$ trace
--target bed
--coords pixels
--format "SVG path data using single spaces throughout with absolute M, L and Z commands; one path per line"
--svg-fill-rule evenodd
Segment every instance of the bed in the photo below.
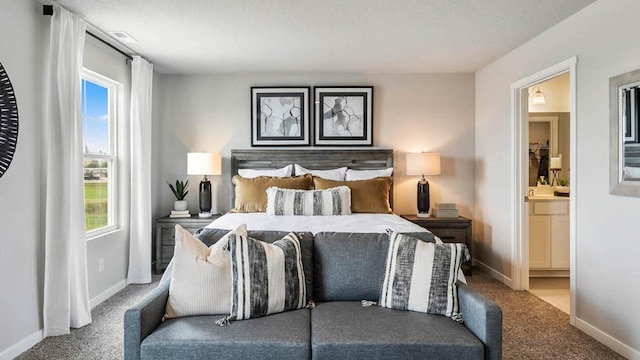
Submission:
M 406 233 L 424 233 L 429 231 L 394 214 L 374 213 L 353 213 L 347 216 L 278 216 L 268 215 L 263 212 L 256 212 L 236 213 L 230 212 L 215 220 L 205 228 L 214 229 L 231 230 L 242 224 L 246 224 L 248 230 L 309 232 L 315 234 L 328 231 L 346 233 L 383 233 L 388 229 Z M 393 150 L 389 149 L 339 150 L 312 150 L 302 149 L 298 150 L 266 149 L 231 150 L 231 179 L 245 169 L 258 170 L 277 169 L 296 164 L 308 169 L 326 170 L 345 167 L 356 170 L 383 170 L 393 167 Z M 392 210 L 393 202 L 393 181 L 389 194 L 389 205 Z M 235 204 L 236 194 L 232 190 L 232 208 Z M 459 275 L 460 280 L 465 281 L 464 276 L 461 271 Z M 441 243 L 439 237 L 433 236 L 436 242 Z

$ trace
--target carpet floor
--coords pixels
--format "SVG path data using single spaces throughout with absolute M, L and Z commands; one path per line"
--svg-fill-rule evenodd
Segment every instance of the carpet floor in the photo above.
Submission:
M 625 359 L 619 355 L 579 330 L 569 325 L 569 316 L 526 291 L 514 291 L 481 271 L 475 271 L 473 276 L 468 278 L 469 285 L 498 303 L 503 311 L 503 359 L 591 359 Z M 121 359 L 123 355 L 123 315 L 126 309 L 139 300 L 155 286 L 160 277 L 156 277 L 154 283 L 146 285 L 131 285 L 96 307 L 92 311 L 93 323 L 80 329 L 73 329 L 69 335 L 47 338 L 15 359 L 22 360 L 43 359 Z

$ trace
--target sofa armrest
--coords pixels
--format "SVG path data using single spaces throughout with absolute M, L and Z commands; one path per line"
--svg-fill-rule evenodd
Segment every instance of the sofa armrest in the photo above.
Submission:
M 502 358 L 502 310 L 496 303 L 474 290 L 465 284 L 458 281 L 457 285 L 460 311 L 464 319 L 464 325 L 484 344 L 485 354 L 485 360 L 498 360 Z
M 137 303 L 126 311 L 124 315 L 124 358 L 128 360 L 140 360 L 140 347 L 143 340 L 158 327 L 162 320 L 164 314 L 169 292 L 169 281 L 158 286 Z

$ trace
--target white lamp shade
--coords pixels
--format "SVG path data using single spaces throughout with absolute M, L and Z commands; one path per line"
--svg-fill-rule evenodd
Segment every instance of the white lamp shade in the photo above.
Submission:
M 531 103 L 534 105 L 542 105 L 546 103 L 546 100 L 544 94 L 538 89 L 532 96 L 532 98 Z
M 187 175 L 221 175 L 222 171 L 221 162 L 221 154 L 217 153 L 207 153 L 202 152 L 198 153 L 188 153 L 187 166 Z
M 436 152 L 424 152 L 420 153 L 416 153 L 406 154 L 406 175 L 437 175 L 441 174 L 441 167 L 440 154 Z
M 552 169 L 561 169 L 562 167 L 562 155 L 558 155 L 560 156 L 551 156 L 550 159 L 550 164 L 549 168 Z

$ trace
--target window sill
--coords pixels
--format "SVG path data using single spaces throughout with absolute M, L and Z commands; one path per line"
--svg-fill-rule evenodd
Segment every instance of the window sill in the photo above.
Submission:
M 101 239 L 101 238 L 115 234 L 122 231 L 122 229 L 117 227 L 109 227 L 111 228 L 104 229 L 91 234 L 87 233 L 87 236 L 86 241 L 89 242 L 95 240 Z

